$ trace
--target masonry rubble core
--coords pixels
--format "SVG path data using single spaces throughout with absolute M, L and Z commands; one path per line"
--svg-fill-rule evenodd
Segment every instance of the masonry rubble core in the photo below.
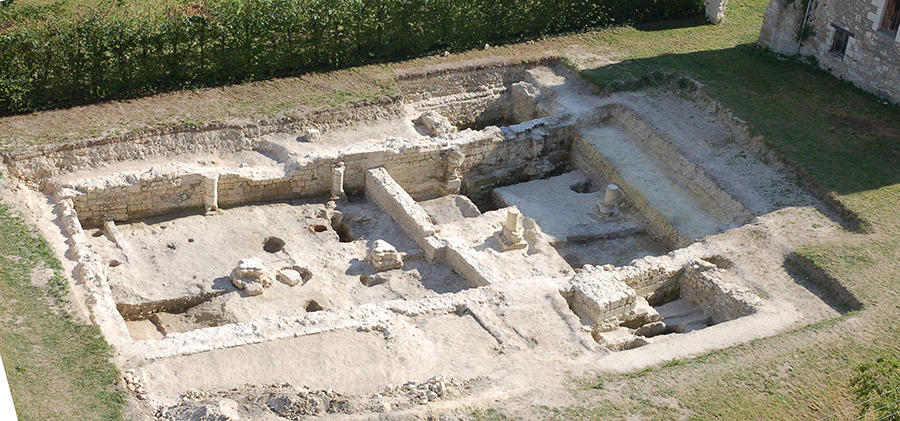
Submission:
M 52 199 L 66 244 L 58 252 L 71 277 L 78 301 L 115 349 L 129 392 L 164 418 L 192 405 L 225 411 L 193 390 L 230 390 L 242 384 L 305 384 L 323 391 L 341 390 L 346 406 L 305 403 L 308 414 L 410 411 L 440 399 L 465 406 L 507 385 L 509 368 L 538 361 L 577 371 L 633 369 L 761 337 L 835 315 L 833 308 L 793 282 L 783 263 L 790 248 L 785 239 L 755 255 L 742 252 L 778 212 L 809 212 L 831 231 L 841 228 L 818 211 L 822 203 L 792 183 L 789 168 L 746 159 L 745 149 L 766 157 L 773 153 L 699 89 L 677 109 L 703 116 L 694 123 L 663 108 L 676 97 L 629 93 L 600 97 L 567 66 L 548 61 L 528 64 L 476 66 L 397 76 L 403 97 L 339 110 L 328 110 L 278 124 L 165 131 L 3 156 L 7 174 Z M 410 379 L 430 379 L 427 388 L 393 386 Z M 219 363 L 234 358 L 242 363 L 224 370 Z M 762 178 L 734 177 L 737 168 Z M 284 403 L 266 408 L 282 415 Z M 701 124 L 710 135 L 697 139 Z M 315 399 L 339 399 L 324 392 Z M 355 376 L 340 375 L 353 365 Z M 722 1 L 710 10 L 725 11 Z M 582 358 L 559 359 L 575 352 Z

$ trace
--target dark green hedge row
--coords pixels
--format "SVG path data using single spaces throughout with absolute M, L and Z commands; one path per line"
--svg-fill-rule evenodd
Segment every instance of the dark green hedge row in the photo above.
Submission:
M 209 0 L 201 3 L 175 5 L 142 12 L 94 8 L 63 12 L 17 5 L 0 10 L 0 115 L 108 99 L 138 96 L 180 88 L 219 85 L 293 74 L 316 69 L 336 68 L 418 56 L 433 51 L 460 50 L 488 43 L 495 44 L 597 26 L 668 19 L 700 14 L 703 0 Z

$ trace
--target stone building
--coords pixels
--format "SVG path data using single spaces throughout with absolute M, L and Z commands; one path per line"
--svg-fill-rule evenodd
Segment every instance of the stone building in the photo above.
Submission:
M 896 103 L 900 103 L 900 37 L 897 32 L 900 21 L 900 0 L 859 0 L 855 1 L 837 0 L 771 0 L 766 10 L 763 24 L 760 33 L 759 44 L 781 54 L 792 55 L 813 56 L 822 68 L 828 69 L 836 76 L 849 81 L 866 90 L 887 98 Z

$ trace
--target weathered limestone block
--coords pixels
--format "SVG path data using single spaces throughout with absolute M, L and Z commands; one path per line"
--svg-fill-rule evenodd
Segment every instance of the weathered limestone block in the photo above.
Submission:
M 303 279 L 301 275 L 298 271 L 291 269 L 282 269 L 277 276 L 278 280 L 287 285 L 292 287 L 302 283 Z
M 495 233 L 494 236 L 503 251 L 526 248 L 528 243 L 524 239 L 524 230 L 519 221 L 521 216 L 520 211 L 514 207 L 508 211 L 506 222 L 501 230 Z
M 642 297 L 638 297 L 634 308 L 624 315 L 624 321 L 621 326 L 623 326 L 636 329 L 647 324 L 656 322 L 660 320 L 660 314 Z
M 442 155 L 445 172 L 445 181 L 441 188 L 442 195 L 457 194 L 461 186 L 460 168 L 465 160 L 465 154 L 461 151 L 459 147 L 453 147 L 449 149 Z
M 520 121 L 527 121 L 539 117 L 536 112 L 537 104 L 540 99 L 541 93 L 539 89 L 530 83 L 524 82 L 517 82 L 512 84 L 509 91 L 512 101 L 512 108 L 514 117 Z
M 375 240 L 369 254 L 369 259 L 373 266 L 379 271 L 383 271 L 395 269 L 401 269 L 403 266 L 402 253 L 398 252 L 394 246 L 383 240 Z
M 650 323 L 646 324 L 638 328 L 634 333 L 635 335 L 645 337 L 652 337 L 662 335 L 668 333 L 672 333 L 671 329 L 662 321 L 657 321 Z
M 246 284 L 244 289 L 248 295 L 253 296 L 261 295 L 264 291 L 264 287 L 260 283 L 256 282 L 251 282 Z
M 622 320 L 626 320 L 629 313 L 635 309 L 638 298 L 636 292 L 623 281 L 616 271 L 604 270 L 598 270 L 590 265 L 585 265 L 581 272 L 572 278 L 570 288 L 563 293 L 573 310 L 590 318 L 594 325 L 609 321 L 618 325 Z
M 318 129 L 310 128 L 305 131 L 303 138 L 308 142 L 315 143 L 321 141 L 321 133 Z
M 628 331 L 628 329 L 621 328 L 609 331 L 602 331 L 595 329 L 592 330 L 592 337 L 598 344 L 612 351 L 619 351 L 633 349 L 646 345 L 650 343 L 646 338 L 634 335 Z
M 449 119 L 435 111 L 429 110 L 420 115 L 414 122 L 425 127 L 432 136 L 437 137 L 445 134 L 457 132 L 457 127 L 452 124 Z

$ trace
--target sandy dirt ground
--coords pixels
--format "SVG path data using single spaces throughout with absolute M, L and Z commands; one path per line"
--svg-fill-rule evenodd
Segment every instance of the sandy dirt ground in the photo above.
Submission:
M 567 188 L 583 180 L 584 175 L 568 174 L 545 191 L 561 193 L 534 198 L 512 186 L 503 194 L 546 232 L 541 245 L 504 255 L 487 242 L 505 219 L 503 211 L 465 215 L 465 206 L 448 202 L 431 207 L 444 235 L 461 237 L 507 280 L 475 289 L 446 266 L 426 264 L 416 246 L 374 205 L 361 197 L 337 204 L 354 238 L 343 243 L 331 223 L 326 202 L 312 200 L 276 203 L 227 209 L 215 216 L 181 215 L 119 225 L 132 251 L 125 253 L 102 234 L 91 239 L 103 260 L 120 262 L 108 272 L 117 301 L 136 303 L 208 294 L 210 299 L 161 321 L 137 320 L 128 325 L 138 346 L 153 346 L 168 327 L 166 338 L 182 338 L 198 327 L 217 334 L 230 324 L 251 332 L 266 323 L 314 324 L 348 313 L 346 327 L 163 358 L 119 361 L 129 385 L 139 385 L 143 393 L 131 394 L 129 410 L 135 418 L 174 420 L 304 419 L 466 419 L 474 408 L 496 407 L 515 417 L 536 419 L 535 405 L 559 406 L 577 404 L 569 391 L 572 379 L 601 372 L 627 372 L 737 344 L 839 315 L 838 311 L 794 279 L 784 268 L 785 256 L 800 246 L 834 240 L 842 234 L 840 225 L 819 201 L 796 185 L 790 175 L 745 150 L 731 131 L 698 103 L 663 88 L 598 97 L 582 85 L 566 85 L 566 79 L 547 73 L 543 81 L 557 81 L 558 105 L 572 111 L 616 103 L 629 107 L 756 217 L 747 225 L 720 232 L 721 221 L 690 210 L 698 228 L 686 230 L 700 241 L 691 247 L 705 255 L 722 255 L 736 263 L 728 272 L 764 300 L 755 314 L 705 328 L 655 338 L 648 346 L 614 353 L 600 347 L 560 293 L 560 278 L 581 264 L 625 264 L 632 258 L 668 252 L 647 237 L 631 233 L 627 241 L 590 237 L 560 245 L 560 239 L 579 236 L 579 226 L 598 221 L 591 213 L 603 190 L 583 194 Z M 255 256 L 275 266 L 302 266 L 313 274 L 305 284 L 290 288 L 277 282 L 261 296 L 249 297 L 232 286 L 226 277 L 239 259 Z M 3 190 L 5 200 L 18 204 L 61 256 L 65 256 L 65 239 L 48 198 L 12 184 Z M 377 275 L 366 261 L 367 246 L 382 237 L 408 255 L 403 269 Z M 265 238 L 275 236 L 285 241 L 284 249 L 270 254 L 263 249 Z M 375 137 L 408 133 L 409 127 L 381 127 Z M 383 282 L 371 287 L 361 283 L 360 276 L 383 276 Z M 615 230 L 640 226 L 626 215 Z M 623 166 L 659 167 L 651 159 Z M 667 308 L 670 316 L 685 312 L 678 308 Z M 73 263 L 63 258 L 64 267 L 71 272 Z M 314 300 L 322 309 L 307 307 Z M 648 190 L 660 185 L 649 181 Z

